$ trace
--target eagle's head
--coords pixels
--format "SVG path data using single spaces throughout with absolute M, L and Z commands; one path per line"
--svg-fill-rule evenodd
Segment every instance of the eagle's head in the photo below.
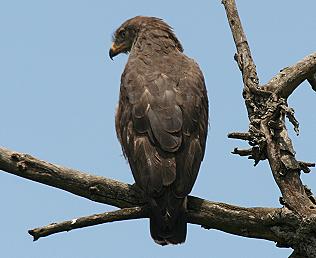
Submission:
M 147 37 L 156 36 L 161 36 L 166 37 L 172 41 L 177 49 L 182 52 L 183 50 L 182 45 L 176 37 L 171 27 L 161 19 L 154 17 L 137 16 L 126 21 L 114 32 L 112 45 L 109 51 L 109 55 L 111 59 L 115 56 L 121 53 L 126 53 L 130 52 L 135 42 L 140 38 L 146 38 L 146 32 L 149 33 Z M 142 34 L 145 37 L 141 37 Z

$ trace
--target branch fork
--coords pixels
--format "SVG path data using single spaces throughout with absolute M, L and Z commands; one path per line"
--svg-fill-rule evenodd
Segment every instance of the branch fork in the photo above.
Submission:
M 235 148 L 232 153 L 250 158 L 255 160 L 255 166 L 261 160 L 268 160 L 274 178 L 282 194 L 281 202 L 290 210 L 299 221 L 296 225 L 296 231 L 291 237 L 287 236 L 288 240 L 280 246 L 292 247 L 294 251 L 291 257 L 316 257 L 316 234 L 314 218 L 316 214 L 315 198 L 306 188 L 302 183 L 300 179 L 300 171 L 309 172 L 311 167 L 316 164 L 296 160 L 294 147 L 286 129 L 284 120 L 286 116 L 293 125 L 297 136 L 299 133 L 299 124 L 294 115 L 294 110 L 288 106 L 287 99 L 304 80 L 308 80 L 314 91 L 316 88 L 316 53 L 310 55 L 305 58 L 294 65 L 282 70 L 265 85 L 259 86 L 259 79 L 257 75 L 256 69 L 245 34 L 242 27 L 234 0 L 222 0 L 225 8 L 228 20 L 236 47 L 237 51 L 234 57 L 242 74 L 244 84 L 243 95 L 248 114 L 249 122 L 249 131 L 245 133 L 229 133 L 228 137 L 247 141 L 251 147 L 250 149 L 241 149 Z M 306 221 L 314 221 L 310 223 L 306 223 Z

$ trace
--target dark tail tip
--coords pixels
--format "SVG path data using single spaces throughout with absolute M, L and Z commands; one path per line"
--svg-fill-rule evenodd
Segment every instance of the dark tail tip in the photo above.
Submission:
M 155 242 L 160 245 L 164 246 L 165 245 L 172 244 L 176 245 L 185 242 L 187 233 L 187 222 L 185 212 L 182 212 L 176 219 L 174 224 L 166 227 L 166 225 L 159 222 L 154 218 L 150 218 L 150 229 L 151 235 Z

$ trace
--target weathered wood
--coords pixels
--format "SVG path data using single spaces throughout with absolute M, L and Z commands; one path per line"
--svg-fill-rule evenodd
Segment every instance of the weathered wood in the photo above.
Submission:
M 243 95 L 248 113 L 249 123 L 249 131 L 245 133 L 232 133 L 228 135 L 231 138 L 235 138 L 248 141 L 252 148 L 244 150 L 234 149 L 233 154 L 238 154 L 255 160 L 255 165 L 261 160 L 268 160 L 273 176 L 282 194 L 282 204 L 292 211 L 300 222 L 297 226 L 296 232 L 288 242 L 288 246 L 292 247 L 295 251 L 292 255 L 307 257 L 316 257 L 316 235 L 315 228 L 316 207 L 315 198 L 307 191 L 300 178 L 301 169 L 305 172 L 309 172 L 309 168 L 303 164 L 310 164 L 305 162 L 297 161 L 295 157 L 295 151 L 285 125 L 285 116 L 292 123 L 297 134 L 299 124 L 294 115 L 293 109 L 289 108 L 286 100 L 304 80 L 308 80 L 314 89 L 314 81 L 316 69 L 316 53 L 310 55 L 306 57 L 293 66 L 285 68 L 265 85 L 260 87 L 255 65 L 251 55 L 250 49 L 238 15 L 237 8 L 234 0 L 223 0 L 228 20 L 237 50 L 235 57 L 242 75 L 244 84 L 243 91 Z
M 311 85 L 316 92 L 316 53 L 313 53 L 304 58 L 293 65 L 283 69 L 276 75 L 266 84 L 262 87 L 269 89 L 271 91 L 275 91 L 281 97 L 287 99 L 293 92 L 303 81 L 307 79 Z
M 97 214 L 92 215 L 78 218 L 66 221 L 59 223 L 53 223 L 41 228 L 36 228 L 28 231 L 29 234 L 33 236 L 33 240 L 35 241 L 42 237 L 48 236 L 57 233 L 68 231 L 75 229 L 92 226 L 105 223 L 117 221 L 136 219 L 143 218 L 147 216 L 147 212 L 146 208 L 142 207 L 134 207 L 130 208 L 124 208 L 119 210 Z
M 99 214 L 75 219 L 81 223 L 71 226 L 79 226 L 75 228 L 125 219 L 131 219 L 148 217 L 145 211 L 145 201 L 133 186 L 99 176 L 90 175 L 79 171 L 67 168 L 37 159 L 29 155 L 11 151 L 0 147 L 0 170 L 38 182 L 58 188 L 94 201 L 111 205 L 124 209 L 110 213 Z M 195 197 L 189 196 L 188 201 L 188 223 L 196 224 L 208 229 L 212 228 L 233 234 L 247 237 L 264 239 L 277 242 L 285 245 L 287 241 L 285 237 L 278 232 L 283 232 L 288 228 L 294 228 L 297 222 L 290 211 L 286 208 L 245 208 L 218 202 L 214 202 Z M 68 224 L 75 220 L 72 220 L 31 230 L 30 233 L 36 239 L 52 234 L 73 229 Z M 284 218 L 291 218 L 288 225 L 282 222 L 288 220 Z M 289 236 L 295 233 L 288 231 Z

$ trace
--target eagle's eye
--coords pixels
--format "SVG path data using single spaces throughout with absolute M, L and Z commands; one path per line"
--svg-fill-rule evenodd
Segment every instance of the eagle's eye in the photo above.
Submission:
M 126 34 L 125 30 L 121 30 L 119 33 L 120 38 L 125 38 Z

